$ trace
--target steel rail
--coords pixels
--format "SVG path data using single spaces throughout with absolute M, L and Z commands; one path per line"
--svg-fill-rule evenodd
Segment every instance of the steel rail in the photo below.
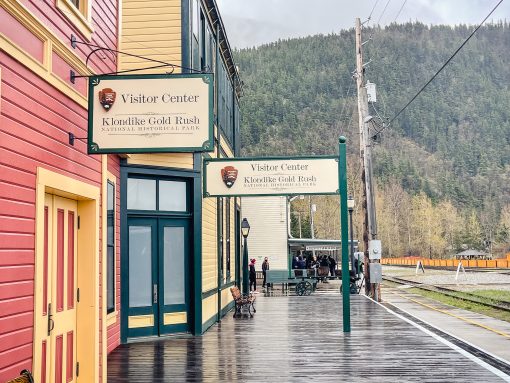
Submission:
M 465 292 L 460 292 L 456 290 L 433 285 L 426 285 L 422 283 L 408 280 L 396 277 L 383 276 L 383 279 L 391 282 L 410 285 L 416 288 L 424 290 L 439 293 L 454 298 L 468 302 L 478 304 L 500 310 L 510 312 L 510 302 L 489 298 L 481 297 L 477 295 Z M 462 294 L 468 296 L 462 296 L 457 294 Z M 493 302 L 491 303 L 487 302 L 486 300 Z

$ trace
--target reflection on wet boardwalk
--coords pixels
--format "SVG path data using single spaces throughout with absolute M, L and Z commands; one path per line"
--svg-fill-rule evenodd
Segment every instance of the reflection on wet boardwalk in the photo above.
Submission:
M 286 296 L 276 297 L 259 297 L 257 301 L 257 313 L 254 318 L 233 318 L 230 314 L 201 337 L 169 338 L 141 343 L 134 343 L 120 346 L 108 357 L 108 382 L 267 382 L 385 382 L 500 382 L 505 380 L 475 362 L 363 297 L 354 295 L 352 302 L 352 333 L 346 335 L 342 332 L 341 317 L 341 296 L 336 295 L 314 295 L 307 297 Z

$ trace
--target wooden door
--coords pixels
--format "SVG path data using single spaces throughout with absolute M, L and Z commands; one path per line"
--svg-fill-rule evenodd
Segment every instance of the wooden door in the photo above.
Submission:
M 43 383 L 64 383 L 75 382 L 76 350 L 76 334 L 77 274 L 76 269 L 77 261 L 76 257 L 77 205 L 76 201 L 52 195 L 45 194 L 44 231 L 43 272 L 42 297 L 42 312 L 38 313 L 42 318 L 37 321 L 45 329 L 37 329 L 36 347 L 41 347 L 41 375 L 35 379 Z

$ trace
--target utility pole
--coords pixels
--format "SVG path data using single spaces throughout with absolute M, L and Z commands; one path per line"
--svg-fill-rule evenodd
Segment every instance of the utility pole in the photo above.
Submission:
M 369 131 L 369 123 L 372 117 L 369 117 L 367 92 L 365 85 L 363 59 L 363 43 L 361 37 L 361 23 L 359 18 L 356 18 L 356 24 L 355 28 L 356 32 L 356 77 L 358 100 L 359 126 L 360 142 L 360 158 L 362 162 L 362 171 L 363 193 L 362 210 L 364 214 L 363 236 L 364 248 L 364 257 L 365 293 L 380 302 L 380 285 L 375 283 L 370 283 L 370 273 L 369 244 L 370 240 L 376 239 L 377 233 L 375 206 L 372 178 L 372 161 L 371 148 L 372 140 Z

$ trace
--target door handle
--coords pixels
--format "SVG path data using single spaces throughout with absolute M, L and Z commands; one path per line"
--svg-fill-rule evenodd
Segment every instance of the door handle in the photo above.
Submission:
M 156 304 L 158 303 L 158 292 L 157 288 L 158 286 L 159 285 L 155 284 L 153 286 L 153 303 Z
M 54 328 L 54 326 L 55 324 L 53 319 L 52 318 L 51 303 L 49 303 L 48 306 L 48 312 L 47 317 L 48 315 L 47 332 L 48 337 Z

